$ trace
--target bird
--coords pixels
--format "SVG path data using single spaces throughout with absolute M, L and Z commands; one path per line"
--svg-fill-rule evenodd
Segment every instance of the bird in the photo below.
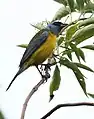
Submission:
M 6 90 L 7 91 L 10 87 L 14 81 L 17 77 L 19 75 L 31 66 L 36 66 L 37 69 L 37 66 L 43 63 L 52 53 L 55 48 L 56 44 L 56 39 L 59 34 L 61 31 L 67 24 L 62 24 L 64 23 L 57 21 L 53 21 L 55 22 L 50 23 L 43 29 L 42 29 L 37 33 L 35 35 L 31 40 L 28 45 L 24 53 L 20 62 L 19 69 L 18 71 L 8 86 Z

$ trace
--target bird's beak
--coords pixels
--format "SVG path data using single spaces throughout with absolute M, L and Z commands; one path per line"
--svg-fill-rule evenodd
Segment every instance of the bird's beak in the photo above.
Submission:
M 67 28 L 68 24 L 65 23 L 61 25 L 61 30 L 59 34 L 61 35 L 63 31 Z

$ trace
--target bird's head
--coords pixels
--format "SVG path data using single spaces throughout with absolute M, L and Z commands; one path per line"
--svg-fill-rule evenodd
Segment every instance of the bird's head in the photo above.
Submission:
M 68 24 L 64 24 L 60 22 L 51 22 L 53 23 L 48 24 L 47 28 L 53 33 L 56 35 L 58 35 L 62 29 L 63 28 Z

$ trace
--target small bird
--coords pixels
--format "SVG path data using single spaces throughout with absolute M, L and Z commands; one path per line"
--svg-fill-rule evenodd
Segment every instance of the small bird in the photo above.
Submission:
M 31 66 L 35 66 L 38 67 L 38 65 L 39 65 L 45 61 L 52 53 L 56 45 L 56 39 L 62 29 L 63 28 L 68 24 L 64 24 L 60 22 L 53 22 L 49 24 L 48 23 L 47 27 L 39 31 L 31 40 L 28 45 L 28 46 L 25 51 L 20 62 L 19 69 L 18 71 L 9 85 L 6 90 L 7 91 L 10 87 L 11 85 L 18 75 L 20 75 L 20 74 Z

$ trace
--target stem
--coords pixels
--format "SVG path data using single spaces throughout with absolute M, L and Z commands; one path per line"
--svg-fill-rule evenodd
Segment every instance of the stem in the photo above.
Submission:
M 41 118 L 39 119 L 45 119 L 51 115 L 51 114 L 57 110 L 62 107 L 69 107 L 73 106 L 71 107 L 76 106 L 94 106 L 94 103 L 86 102 L 80 102 L 76 103 L 72 103 L 60 104 L 55 107 L 51 110 L 45 115 Z
M 27 106 L 28 103 L 31 97 L 38 89 L 47 79 L 46 78 L 42 78 L 42 80 L 40 80 L 40 82 L 36 85 L 34 87 L 30 92 L 26 99 L 25 100 L 24 104 L 23 105 L 21 116 L 21 118 L 19 119 L 24 119 Z

